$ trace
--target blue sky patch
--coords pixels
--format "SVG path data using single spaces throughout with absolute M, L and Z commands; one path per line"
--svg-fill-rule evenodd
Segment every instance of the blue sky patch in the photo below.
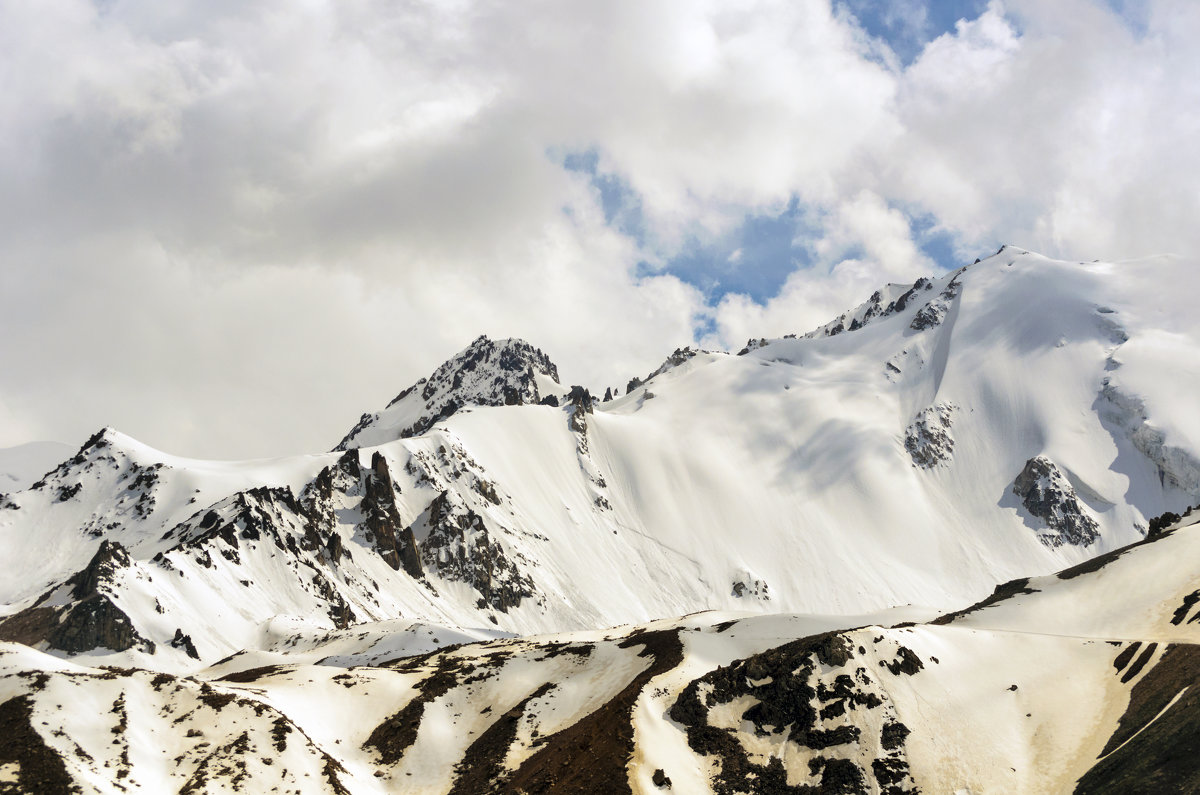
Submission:
M 888 3 L 875 0 L 840 0 L 836 3 L 855 17 L 867 33 L 886 42 L 905 67 L 913 62 L 920 54 L 926 44 L 947 32 L 953 32 L 959 19 L 975 19 L 986 10 L 987 0 L 937 0 L 933 2 L 922 2 L 918 0 L 894 0 Z

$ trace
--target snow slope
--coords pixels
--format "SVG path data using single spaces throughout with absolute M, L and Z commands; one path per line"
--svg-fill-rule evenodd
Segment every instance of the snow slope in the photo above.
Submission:
M 314 657 L 305 649 L 292 660 L 249 668 L 231 661 L 187 675 L 83 667 L 13 644 L 0 645 L 0 708 L 12 739 L 0 749 L 0 770 L 27 789 L 78 784 L 91 791 L 219 792 L 246 786 L 332 793 L 542 791 L 571 792 L 841 792 L 846 793 L 1192 791 L 1200 781 L 1192 750 L 1200 709 L 1192 688 L 1200 671 L 1200 592 L 1195 591 L 1200 525 L 1185 526 L 1058 576 L 1006 584 L 984 605 L 933 620 L 912 608 L 861 616 L 705 614 L 609 630 L 485 641 L 411 656 L 412 649 L 396 648 L 392 654 Z M 353 633 L 326 641 L 345 650 Z
M 175 459 L 107 429 L 35 487 L 6 497 L 0 511 L 2 637 L 142 665 L 195 667 L 243 649 L 271 649 L 282 626 L 309 633 L 398 618 L 459 630 L 526 634 L 603 627 L 713 609 L 760 612 L 867 613 L 906 603 L 946 611 L 984 597 L 997 582 L 1056 571 L 1142 538 L 1148 517 L 1200 502 L 1199 431 L 1179 397 L 1200 388 L 1200 331 L 1181 285 L 1194 278 L 1190 263 L 1169 259 L 1117 264 L 1060 262 L 1008 247 L 992 257 L 943 277 L 887 287 L 833 322 L 801 337 L 754 341 L 739 355 L 678 350 L 644 383 L 608 402 L 558 384 L 555 366 L 528 343 L 480 339 L 376 414 L 366 416 L 334 452 L 276 461 L 225 463 Z M 78 627 L 95 609 L 112 618 L 104 633 Z M 122 548 L 92 567 L 105 539 Z

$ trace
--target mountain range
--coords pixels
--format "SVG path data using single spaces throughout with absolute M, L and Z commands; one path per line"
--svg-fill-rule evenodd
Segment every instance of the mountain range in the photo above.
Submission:
M 1200 502 L 1200 421 L 1190 401 L 1200 383 L 1200 323 L 1191 305 L 1192 263 L 1171 256 L 1122 263 L 1057 261 L 1007 246 L 952 273 L 886 287 L 817 330 L 749 342 L 737 352 L 677 348 L 653 373 L 622 375 L 623 389 L 564 384 L 551 358 L 526 341 L 479 338 L 376 412 L 368 412 L 325 452 L 274 460 L 219 462 L 173 457 L 106 427 L 34 482 L 16 452 L 0 502 L 0 705 L 10 738 L 0 741 L 0 791 L 599 792 L 1167 792 L 1197 787 L 1195 659 L 1199 533 L 1189 509 Z

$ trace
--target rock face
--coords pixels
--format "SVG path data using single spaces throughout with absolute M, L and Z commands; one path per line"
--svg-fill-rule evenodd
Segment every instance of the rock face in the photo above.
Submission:
M 367 446 L 422 434 L 438 422 L 469 406 L 495 406 L 537 404 L 544 400 L 538 382 L 538 375 L 558 384 L 558 368 L 542 351 L 519 339 L 493 340 L 481 335 L 465 349 L 438 367 L 432 374 L 401 392 L 381 413 L 363 415 L 358 423 L 334 449 L 341 450 Z
M 449 492 L 442 492 L 427 509 L 427 535 L 421 551 L 425 564 L 436 569 L 440 576 L 468 584 L 480 594 L 479 607 L 489 606 L 504 613 L 519 605 L 522 600 L 536 595 L 534 582 L 509 559 L 481 516 L 469 508 L 455 504 Z
M 731 594 L 739 598 L 754 598 L 766 601 L 770 601 L 769 586 L 764 580 L 754 578 L 748 574 L 732 582 Z
M 587 427 L 586 415 L 594 413 L 594 402 L 589 390 L 581 386 L 572 386 L 567 399 L 567 405 L 572 409 L 569 420 L 569 426 L 574 432 L 582 434 L 586 433 Z
M 1044 521 L 1047 527 L 1046 531 L 1039 534 L 1039 539 L 1048 546 L 1056 547 L 1066 544 L 1088 546 L 1099 537 L 1098 523 L 1086 513 L 1070 483 L 1054 463 L 1044 456 L 1038 456 L 1028 460 L 1025 466 L 1014 482 L 1013 490 L 1030 514 Z
M 910 328 L 915 331 L 922 331 L 939 326 L 945 320 L 953 301 L 961 293 L 961 285 L 957 274 L 937 297 L 931 300 L 916 313 L 910 323 Z
M 151 654 L 156 646 L 137 632 L 128 616 L 109 599 L 107 592 L 120 572 L 132 565 L 127 551 L 118 543 L 104 540 L 86 567 L 74 575 L 62 585 L 46 593 L 31 607 L 17 613 L 0 622 L 0 639 L 11 640 L 33 646 L 43 643 L 50 648 L 74 654 L 101 648 L 123 651 L 136 647 Z M 68 604 L 46 604 L 64 601 Z
M 384 560 L 395 570 L 402 568 L 412 577 L 421 578 L 423 574 L 416 541 L 411 528 L 404 525 L 395 505 L 396 488 L 394 484 L 385 459 L 378 451 L 372 455 L 371 469 L 365 474 L 362 510 L 368 540 L 374 543 L 376 549 Z
M 956 407 L 952 404 L 942 403 L 923 410 L 906 429 L 904 444 L 915 466 L 924 469 L 929 469 L 950 461 L 953 454 L 954 440 L 950 433 L 953 413 Z
M 804 335 L 805 338 L 831 337 L 849 331 L 855 331 L 876 320 L 892 316 L 904 311 L 928 291 L 933 289 L 933 282 L 927 278 L 919 278 L 910 286 L 890 283 L 886 288 L 876 291 L 867 301 L 855 308 L 844 313 L 825 325 Z M 766 340 L 752 340 L 741 353 L 746 353 L 765 344 Z

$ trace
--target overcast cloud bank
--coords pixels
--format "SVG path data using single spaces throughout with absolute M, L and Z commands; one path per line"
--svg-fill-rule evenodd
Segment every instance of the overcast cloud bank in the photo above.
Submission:
M 51 1 L 0 6 L 0 446 L 49 437 L 73 442 L 105 423 L 173 453 L 219 457 L 276 455 L 328 448 L 366 408 L 376 406 L 480 334 L 525 337 L 551 354 L 567 380 L 602 387 L 647 371 L 678 344 L 739 347 L 747 337 L 806 331 L 861 300 L 880 284 L 944 270 L 1010 242 L 1057 257 L 1111 259 L 1200 250 L 1199 53 L 1200 7 L 1185 0 L 1154 0 L 1120 7 L 1081 0 L 999 2 L 902 58 L 853 16 L 854 4 L 677 2 L 193 3 Z M 756 301 L 745 286 L 756 263 L 736 246 L 747 217 L 797 218 L 788 274 L 777 294 Z M 690 247 L 730 252 L 719 271 L 690 269 L 679 254 Z M 923 25 L 924 5 L 908 3 L 912 31 Z M 568 167 L 582 153 L 593 158 L 589 170 Z M 929 243 L 949 240 L 949 257 Z

